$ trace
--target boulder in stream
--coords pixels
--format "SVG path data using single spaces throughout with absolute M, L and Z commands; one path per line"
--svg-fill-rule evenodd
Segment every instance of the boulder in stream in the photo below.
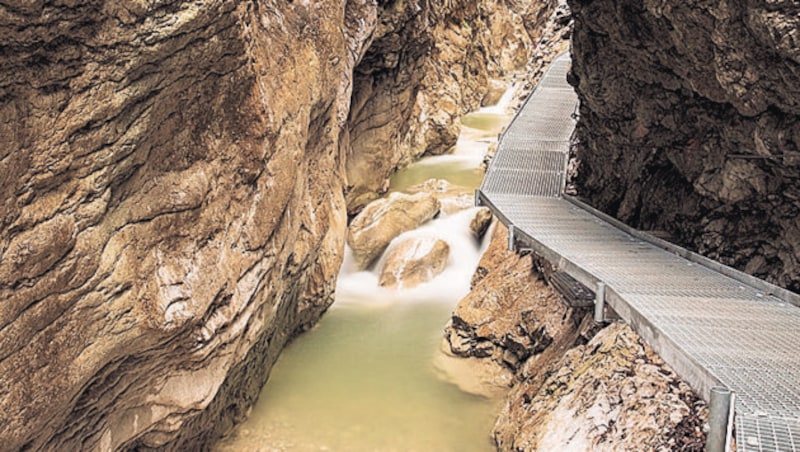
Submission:
M 389 197 L 377 200 L 369 204 L 359 215 L 355 217 L 350 226 L 347 241 L 352 250 L 355 263 L 358 269 L 363 270 L 370 266 L 384 251 L 393 239 L 403 233 L 414 229 L 433 218 L 440 212 L 441 204 L 436 197 L 428 193 L 421 193 L 410 195 L 399 193 L 392 193 Z
M 461 211 L 471 208 L 474 204 L 474 198 L 470 189 L 466 187 L 450 183 L 449 181 L 442 179 L 429 179 L 422 183 L 408 188 L 406 192 L 411 194 L 420 193 L 428 193 L 434 195 L 440 201 L 442 212 L 449 215 Z
M 470 223 L 470 230 L 473 236 L 478 240 L 482 239 L 491 224 L 493 217 L 493 215 L 488 208 L 483 207 L 475 210 L 475 214 Z
M 431 280 L 445 269 L 449 258 L 450 247 L 445 241 L 430 237 L 409 237 L 399 241 L 388 250 L 386 259 L 382 269 L 379 281 L 379 286 L 393 288 L 412 288 Z

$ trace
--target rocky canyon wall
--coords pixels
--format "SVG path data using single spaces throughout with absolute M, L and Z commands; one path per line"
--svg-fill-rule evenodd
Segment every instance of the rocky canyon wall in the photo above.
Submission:
M 329 304 L 342 255 L 346 222 L 345 192 L 354 207 L 381 189 L 393 167 L 425 152 L 441 152 L 454 143 L 458 114 L 479 104 L 489 77 L 525 63 L 532 35 L 541 24 L 537 6 L 521 1 L 448 2 L 343 0 L 279 2 L 274 0 L 36 1 L 0 0 L 0 305 L 0 442 L 4 449 L 184 449 L 204 443 L 246 415 L 281 348 L 295 334 L 313 324 Z
M 538 1 L 458 0 L 438 2 L 412 0 L 408 1 L 379 1 L 379 20 L 373 42 L 355 73 L 353 106 L 350 115 L 350 146 L 347 159 L 348 207 L 354 213 L 387 189 L 388 178 L 397 167 L 405 165 L 425 154 L 441 154 L 449 151 L 455 144 L 460 131 L 460 116 L 481 106 L 491 81 L 497 81 L 525 68 L 557 2 L 553 0 Z
M 596 206 L 641 229 L 666 231 L 677 242 L 727 264 L 796 291 L 800 291 L 800 52 L 800 4 L 794 1 L 739 0 L 711 1 L 633 0 L 596 1 L 570 0 L 574 18 L 572 82 L 580 95 L 581 117 L 577 127 L 580 194 Z
M 351 74 L 375 22 L 375 12 L 357 2 L 160 1 L 0 2 L 0 276 L 0 443 L 5 451 L 25 448 L 59 450 L 113 449 L 201 442 L 209 431 L 242 417 L 264 382 L 271 363 L 290 336 L 313 322 L 329 304 L 342 253 L 345 221 L 343 160 L 338 143 L 349 111 Z

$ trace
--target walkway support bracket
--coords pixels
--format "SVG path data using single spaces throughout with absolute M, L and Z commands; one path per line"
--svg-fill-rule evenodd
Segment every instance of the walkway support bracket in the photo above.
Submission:
M 513 252 L 516 251 L 516 247 L 515 226 L 512 224 L 510 224 L 507 229 L 508 229 L 508 249 Z

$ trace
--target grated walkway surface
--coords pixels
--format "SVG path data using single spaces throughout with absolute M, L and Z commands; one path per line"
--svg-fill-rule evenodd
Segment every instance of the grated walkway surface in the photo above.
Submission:
M 555 61 L 503 135 L 476 199 L 488 207 L 512 230 L 513 241 L 535 250 L 559 268 L 592 289 L 600 282 L 606 284 L 606 302 L 708 401 L 712 386 L 726 386 L 735 393 L 735 429 L 738 451 L 800 451 L 800 307 L 800 297 L 627 227 L 573 199 L 562 196 L 577 97 L 566 81 L 570 55 L 564 54 Z

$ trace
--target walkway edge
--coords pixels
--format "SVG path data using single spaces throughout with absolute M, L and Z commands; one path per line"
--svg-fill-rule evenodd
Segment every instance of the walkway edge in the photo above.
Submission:
M 715 261 L 706 257 L 632 227 L 609 215 L 587 204 L 573 196 L 563 195 L 562 197 L 571 203 L 623 231 L 639 239 L 675 254 L 689 261 L 703 266 L 761 291 L 764 296 L 771 296 L 800 307 L 800 295 L 743 272 Z

